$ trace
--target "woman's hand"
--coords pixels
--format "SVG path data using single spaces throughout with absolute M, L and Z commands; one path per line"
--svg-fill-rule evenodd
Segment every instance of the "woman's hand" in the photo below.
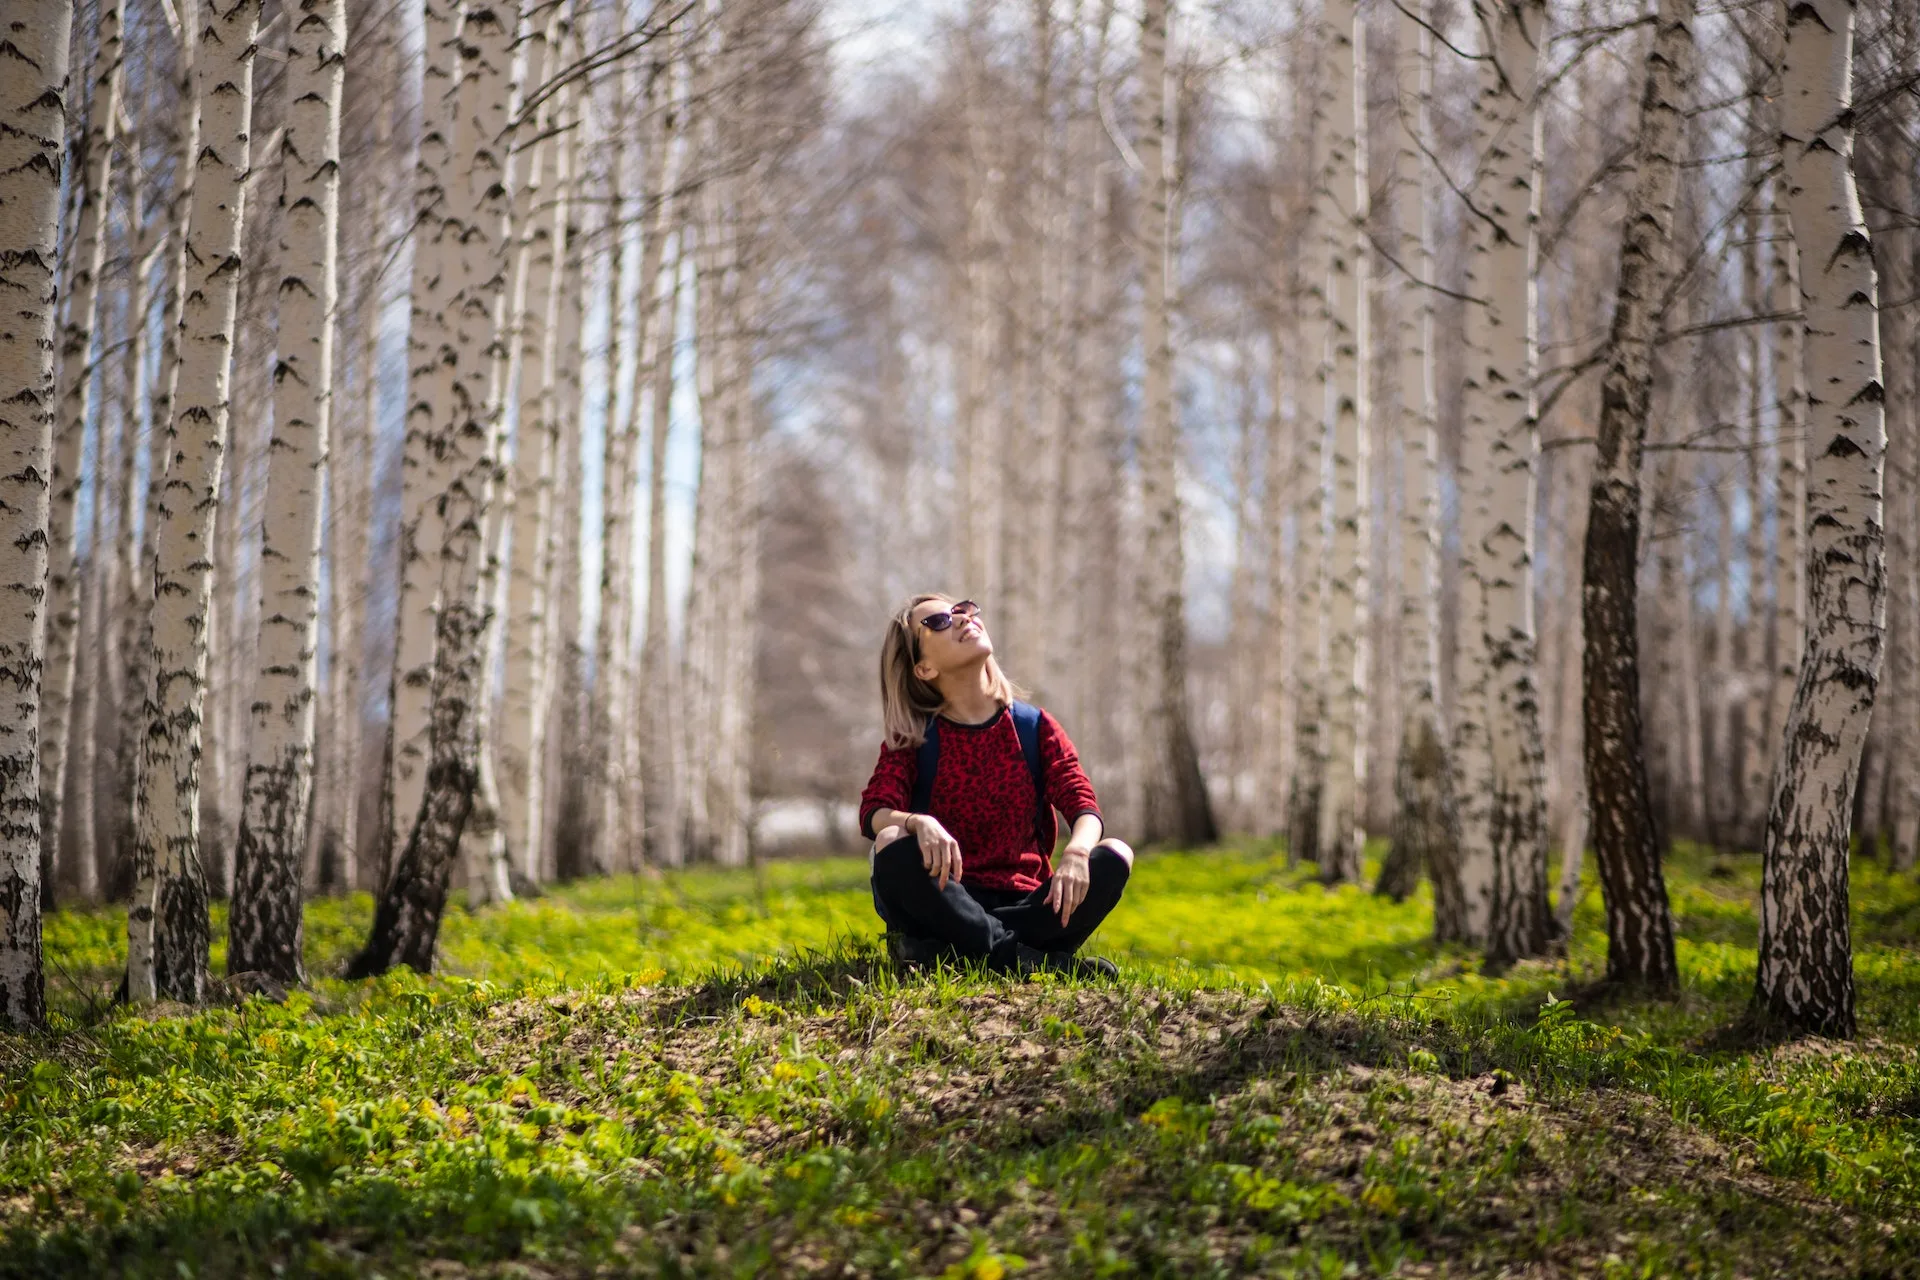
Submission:
M 1063 850 L 1060 861 L 1048 885 L 1046 901 L 1057 913 L 1063 926 L 1067 925 L 1073 912 L 1085 898 L 1090 883 L 1089 861 L 1090 851 L 1070 844 Z
M 906 830 L 917 838 L 925 867 L 929 875 L 935 878 L 937 886 L 943 891 L 948 881 L 959 882 L 962 872 L 962 857 L 958 843 L 935 818 L 928 814 L 912 814 L 907 817 L 905 824 Z

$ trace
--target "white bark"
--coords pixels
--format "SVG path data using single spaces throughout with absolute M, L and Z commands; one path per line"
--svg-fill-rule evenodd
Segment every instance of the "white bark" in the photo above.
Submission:
M 16 1030 L 35 1029 L 45 1018 L 40 919 L 41 846 L 37 736 L 46 631 L 46 582 L 53 428 L 57 404 L 54 362 L 61 177 L 67 110 L 71 0 L 9 0 L 0 15 L 0 290 L 8 299 L 9 323 L 0 326 L 0 1024 Z
M 637 725 L 642 736 L 639 770 L 645 798 L 644 856 L 653 864 L 677 865 L 679 861 L 680 790 L 673 765 L 671 707 L 676 692 L 671 688 L 666 578 L 666 470 L 675 374 L 674 365 L 685 231 L 681 228 L 667 276 L 660 283 L 658 326 L 652 368 L 647 558 L 648 605 L 637 690 Z
M 1172 319 L 1178 230 L 1172 113 L 1174 98 L 1165 72 L 1170 10 L 1169 0 L 1146 0 L 1141 27 L 1139 158 L 1143 191 L 1140 249 L 1144 284 L 1142 315 L 1142 421 L 1138 446 L 1145 538 L 1141 580 L 1143 618 L 1149 630 L 1144 697 L 1143 837 L 1203 845 L 1217 835 L 1209 799 L 1200 771 L 1190 722 L 1181 502 L 1178 490 L 1179 434 L 1175 411 Z
M 1326 0 L 1324 69 L 1329 139 L 1320 180 L 1327 250 L 1332 380 L 1332 531 L 1328 597 L 1327 763 L 1320 810 L 1319 855 L 1322 877 L 1330 881 L 1358 881 L 1365 840 L 1359 813 L 1366 786 L 1368 587 L 1370 516 L 1368 286 L 1365 25 L 1354 0 Z
M 640 400 L 631 399 L 624 420 L 619 411 L 619 391 L 625 348 L 626 283 L 623 161 L 626 99 L 622 76 L 614 76 L 609 109 L 608 165 L 604 228 L 608 250 L 606 299 L 609 319 L 603 423 L 601 566 L 595 653 L 595 748 L 600 766 L 596 862 L 603 873 L 625 868 L 634 834 L 628 827 L 626 755 L 621 748 L 628 673 L 632 592 L 631 545 L 635 453 L 638 444 Z M 615 7 L 610 41 L 617 44 L 624 36 L 622 9 Z M 653 197 L 651 185 L 642 180 L 642 199 Z M 648 289 L 643 268 L 639 291 L 644 296 Z
M 1900 374 L 1889 371 L 1889 473 L 1897 469 L 1899 485 L 1888 484 L 1890 504 L 1898 502 L 1897 519 L 1891 512 L 1887 524 L 1902 531 L 1902 544 L 1890 552 L 1890 654 L 1903 707 L 1894 724 L 1891 864 L 1896 871 L 1912 873 L 1920 854 L 1920 744 L 1916 738 L 1915 711 L 1920 708 L 1920 562 L 1920 422 L 1920 331 L 1910 307 L 1886 313 L 1885 350 L 1898 355 Z M 1920 236 L 1912 228 L 1885 258 L 1887 278 L 1883 292 L 1892 297 L 1910 297 L 1920 277 Z M 1920 173 L 1909 174 L 1909 192 L 1920 193 Z
M 274 378 L 274 437 L 270 445 L 260 561 L 261 595 L 256 678 L 250 709 L 249 751 L 230 920 L 229 971 L 263 971 L 286 983 L 303 981 L 302 868 L 312 794 L 319 616 L 321 513 L 332 401 L 334 332 L 337 306 L 340 126 L 347 32 L 345 0 L 303 0 L 288 14 L 287 108 L 280 157 L 282 186 L 276 220 L 280 229 L 279 342 Z
M 1798 682 L 1806 628 L 1807 580 L 1807 469 L 1808 395 L 1805 328 L 1799 321 L 1787 321 L 1774 326 L 1771 359 L 1778 417 L 1774 498 L 1777 528 L 1771 576 L 1773 592 L 1770 647 L 1772 666 L 1767 687 L 1768 704 L 1767 729 L 1769 779 L 1777 772 L 1785 728 Z M 1783 314 L 1799 310 L 1802 302 L 1801 259 L 1786 211 L 1785 180 L 1776 178 L 1774 196 L 1776 213 L 1771 264 L 1772 309 Z
M 1741 739 L 1736 827 L 1731 836 L 1736 848 L 1752 850 L 1764 839 L 1767 769 L 1771 761 L 1770 743 L 1766 740 L 1767 689 L 1765 654 L 1767 620 L 1762 606 L 1762 584 L 1767 565 L 1764 519 L 1769 488 L 1764 473 L 1763 423 L 1765 419 L 1763 357 L 1765 334 L 1757 325 L 1744 335 L 1742 349 L 1747 396 L 1747 425 L 1743 441 L 1747 451 L 1742 476 L 1747 498 L 1748 517 L 1743 556 L 1746 567 L 1747 594 L 1739 691 Z M 1750 315 L 1763 310 L 1761 220 L 1758 209 L 1751 208 L 1743 219 L 1742 303 Z
M 209 1 L 193 71 L 201 125 L 187 243 L 188 286 L 181 314 L 180 367 L 167 444 L 169 459 L 158 511 L 153 619 L 155 685 L 145 743 L 144 792 L 138 837 L 143 874 L 129 916 L 128 996 L 137 1002 L 163 997 L 197 1003 L 206 997 L 209 924 L 199 849 L 199 757 L 212 583 L 210 557 L 227 429 L 237 291 L 243 264 L 242 230 L 252 104 L 253 50 L 260 0 Z
M 1546 30 L 1545 0 L 1488 0 L 1476 5 L 1485 39 L 1475 128 L 1481 173 L 1473 194 L 1479 212 L 1468 271 L 1467 360 L 1466 429 L 1475 463 L 1463 540 L 1474 544 L 1480 624 L 1463 621 L 1462 649 L 1473 669 L 1472 683 L 1484 682 L 1484 694 L 1475 695 L 1486 727 L 1485 779 L 1469 778 L 1460 795 L 1482 782 L 1486 796 L 1465 806 L 1475 817 L 1464 829 L 1463 867 L 1476 869 L 1467 894 L 1489 892 L 1487 949 L 1494 964 L 1540 953 L 1547 943 L 1545 778 L 1536 675 L 1532 548 L 1537 431 L 1532 390 L 1535 363 L 1534 272 L 1539 132 L 1535 100 Z
M 553 341 L 560 302 L 555 253 L 563 251 L 572 180 L 573 132 L 565 143 L 537 142 L 526 156 L 524 178 L 515 189 L 515 220 L 524 257 L 518 298 L 519 392 L 518 431 L 514 457 L 513 520 L 507 606 L 505 687 L 497 740 L 502 828 L 515 869 L 530 884 L 540 879 L 545 826 L 545 754 L 551 629 L 546 548 L 552 524 L 556 437 Z M 527 51 L 525 83 L 531 93 L 545 81 L 550 54 L 561 34 L 565 5 L 556 3 L 534 18 Z M 540 139 L 570 114 L 571 89 L 562 89 L 539 106 L 531 129 Z
M 200 130 L 193 69 L 198 41 L 198 0 L 182 0 L 180 66 L 175 123 L 176 177 L 165 217 L 166 237 L 161 260 L 166 266 L 160 284 L 164 299 L 158 374 L 146 417 L 148 466 L 139 557 L 143 582 L 129 633 L 133 638 L 128 669 L 130 722 L 126 733 L 131 747 L 129 804 L 124 813 L 130 844 L 128 878 L 136 884 L 154 874 L 150 851 L 139 839 L 147 757 L 143 742 L 146 723 L 154 711 L 149 697 L 153 688 L 153 579 L 164 478 L 173 458 L 165 439 L 171 423 L 180 367 L 180 320 L 188 286 L 188 227 Z M 130 930 L 130 941 L 147 947 L 145 953 L 130 953 L 129 970 L 152 970 L 151 930 Z
M 1433 355 L 1433 257 L 1429 227 L 1425 162 L 1433 73 L 1426 3 L 1414 0 L 1401 11 L 1398 23 L 1396 143 L 1393 176 L 1393 205 L 1400 261 L 1407 275 L 1400 283 L 1395 320 L 1399 350 L 1397 421 L 1402 467 L 1401 483 L 1399 653 L 1402 693 L 1396 777 L 1397 808 L 1392 845 L 1379 890 L 1397 898 L 1410 893 L 1423 869 L 1432 868 L 1436 895 L 1451 893 L 1456 883 L 1457 811 L 1437 683 L 1440 658 L 1440 536 L 1438 495 L 1437 404 Z
M 1320 801 L 1326 757 L 1327 628 L 1316 621 L 1326 616 L 1328 603 L 1325 462 L 1331 377 L 1327 241 L 1323 228 L 1328 217 L 1317 182 L 1304 207 L 1298 239 L 1301 280 L 1289 293 L 1300 300 L 1301 315 L 1295 419 L 1298 435 L 1295 460 L 1297 497 L 1293 619 L 1305 637 L 1295 645 L 1293 716 L 1297 734 L 1286 809 L 1287 854 L 1290 861 L 1318 861 Z M 1311 63 L 1298 77 L 1308 123 L 1305 151 L 1312 173 L 1321 173 L 1328 132 L 1327 104 L 1317 85 L 1326 72 L 1318 39 L 1308 44 Z
M 1775 771 L 1761 894 L 1756 1003 L 1775 1016 L 1822 1034 L 1852 1035 L 1855 1024 L 1848 885 L 1849 829 L 1854 787 L 1880 673 L 1885 622 L 1885 574 L 1881 484 L 1886 441 L 1875 265 L 1853 177 L 1852 59 L 1854 6 L 1847 0 L 1803 0 L 1784 9 L 1781 124 L 1786 206 L 1802 256 L 1808 398 L 1807 569 L 1808 632 L 1799 682 L 1784 729 L 1783 755 Z
M 40 711 L 40 801 L 42 809 L 43 875 L 50 875 L 60 843 L 68 750 L 72 736 L 85 730 L 74 717 L 72 704 L 81 603 L 77 545 L 77 500 L 81 482 L 83 444 L 91 411 L 92 355 L 100 276 L 106 252 L 105 215 L 110 200 L 112 159 L 123 101 L 122 0 L 103 0 L 98 7 L 98 31 L 89 70 L 92 89 L 86 129 L 78 151 L 78 214 L 73 242 L 61 256 L 69 274 L 59 362 L 60 414 L 53 461 L 45 668 Z M 91 790 L 91 779 L 83 779 L 84 795 Z
M 470 816 L 478 826 L 468 878 L 469 905 L 477 906 L 512 898 L 504 846 L 497 836 L 497 800 L 486 743 L 491 663 L 488 659 L 497 586 L 495 544 L 500 519 L 492 506 L 500 477 L 501 423 L 510 362 L 510 331 L 507 314 L 514 245 L 511 233 L 512 67 L 517 11 L 512 5 L 469 4 L 464 9 L 459 44 L 462 67 L 456 94 L 464 218 L 458 253 L 458 291 L 450 301 L 456 376 L 451 416 L 447 422 L 451 470 L 445 495 L 440 589 L 443 606 L 469 610 L 478 621 L 477 633 L 456 627 L 462 641 L 479 646 L 477 655 L 441 652 L 451 631 L 443 626 L 436 639 L 435 699 L 452 696 L 462 703 L 461 752 L 477 748 L 478 758 L 463 763 L 472 769 L 476 784 Z M 475 688 L 464 687 L 470 667 L 482 682 Z M 450 717 L 436 710 L 436 737 Z
M 457 6 L 453 0 L 423 0 L 422 124 L 415 168 L 413 246 L 408 347 L 410 367 L 402 460 L 399 579 L 384 809 L 388 827 L 382 834 L 381 870 L 384 875 L 417 820 L 425 785 L 441 546 L 444 523 L 438 504 L 450 478 L 445 430 L 453 410 L 456 369 L 451 311 L 464 213 L 464 192 L 448 190 L 458 138 L 455 96 L 461 71 L 456 35 Z
M 586 269 L 580 211 L 585 201 L 571 200 L 566 209 L 563 244 L 555 245 L 562 262 L 556 286 L 560 297 L 554 348 L 554 419 L 559 436 L 559 453 L 555 468 L 556 516 L 542 555 L 556 622 L 547 678 L 554 693 L 544 714 L 549 717 L 550 757 L 559 764 L 552 807 L 556 820 L 551 826 L 542 872 L 568 877 L 583 871 L 576 810 L 569 814 L 568 805 L 579 803 L 578 766 L 581 650 L 580 639 L 582 496 L 584 490 L 581 448 L 582 368 Z M 568 166 L 576 192 L 582 187 L 584 114 L 580 96 L 569 105 Z M 571 61 L 584 57 L 583 23 L 573 22 L 565 35 Z
M 993 130 L 988 126 L 984 61 L 980 45 L 987 37 L 986 0 L 971 0 L 967 19 L 963 98 L 964 157 L 963 198 L 965 202 L 961 310 L 965 325 L 962 343 L 957 429 L 958 481 L 961 590 L 978 598 L 990 611 L 997 606 L 1000 517 L 999 465 L 1002 421 L 994 401 L 994 301 L 991 288 L 996 161 Z

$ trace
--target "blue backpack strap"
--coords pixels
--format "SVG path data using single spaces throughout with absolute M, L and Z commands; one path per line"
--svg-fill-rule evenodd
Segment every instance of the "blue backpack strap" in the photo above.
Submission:
M 938 715 L 930 717 L 922 743 L 917 752 L 915 777 L 910 800 L 910 813 L 925 813 L 929 809 L 934 778 L 937 771 L 939 756 Z
M 1046 805 L 1045 777 L 1038 739 L 1041 712 L 1038 708 L 1015 700 L 1009 707 L 1023 755 L 1034 785 L 1039 805 Z M 938 715 L 930 718 L 923 741 L 917 752 L 915 777 L 910 800 L 910 812 L 921 813 L 928 811 L 939 758 Z
M 1045 773 L 1038 740 L 1041 713 L 1039 708 L 1020 701 L 1013 701 L 1009 707 L 1023 754 L 1034 786 L 1036 798 L 1036 832 L 1043 836 L 1049 826 L 1050 808 L 1045 785 Z
M 1038 740 L 1041 713 L 1038 708 L 1020 701 L 1013 701 L 1008 708 L 1013 718 L 1021 749 L 1037 791 L 1044 800 L 1044 772 Z

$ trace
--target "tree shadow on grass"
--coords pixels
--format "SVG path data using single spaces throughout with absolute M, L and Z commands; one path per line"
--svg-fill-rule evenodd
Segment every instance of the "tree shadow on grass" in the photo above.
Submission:
M 883 1247 L 937 1274 L 957 1244 L 939 1215 L 967 1208 L 998 1248 L 1065 1259 L 1085 1228 L 1145 1272 L 1180 1273 L 1221 1247 L 1262 1235 L 1362 1262 L 1389 1243 L 1465 1269 L 1553 1265 L 1595 1250 L 1551 1235 L 1560 1214 L 1602 1242 L 1627 1229 L 1672 1237 L 1682 1259 L 1737 1247 L 1743 1258 L 1818 1256 L 1793 1275 L 1865 1273 L 1876 1253 L 1852 1237 L 1831 1207 L 1775 1194 L 1771 1184 L 1721 1178 L 1704 1192 L 1693 1184 L 1711 1164 L 1661 1112 L 1608 1090 L 1534 1097 L 1518 1041 L 1416 1016 L 1306 1009 L 1236 991 L 1173 991 L 1148 986 L 957 982 L 947 973 L 902 979 L 870 944 L 852 938 L 839 947 L 715 975 L 685 990 L 633 994 L 629 1012 L 599 1023 L 609 1040 L 583 1040 L 530 1070 L 543 1096 L 563 1103 L 620 1036 L 641 1051 L 698 1042 L 703 1022 L 761 1018 L 750 999 L 783 1007 L 758 1043 L 800 1041 L 892 1104 L 883 1120 L 856 1128 L 845 1111 L 732 1115 L 724 1080 L 705 1114 L 771 1177 L 768 1193 L 736 1193 L 725 1180 L 638 1167 L 504 1181 L 488 1161 L 452 1163 L 409 1185 L 376 1170 L 341 1183 L 325 1179 L 233 1197 L 170 1195 L 121 1225 L 74 1219 L 0 1260 L 0 1274 L 171 1274 L 179 1260 L 205 1275 L 403 1269 L 439 1256 L 476 1264 L 533 1255 L 557 1276 L 683 1260 L 691 1273 L 732 1272 L 747 1258 L 781 1259 L 803 1246 L 825 1260 Z M 1260 1208 L 1261 1182 L 1219 1183 L 1221 1169 L 1241 1168 L 1326 1194 L 1321 1217 L 1287 1220 Z M 852 1180 L 798 1211 L 778 1201 L 779 1172 L 832 1153 Z M 516 1007 L 535 1022 L 521 1034 L 548 1044 L 579 1025 L 579 1011 L 537 999 Z M 837 1008 L 859 992 L 879 997 L 886 1013 L 876 1038 Z M 860 1236 L 833 1219 L 854 1188 L 882 1212 Z M 1234 1138 L 1234 1116 L 1251 1110 L 1268 1118 L 1267 1139 Z M 1015 1185 L 1042 1205 L 1025 1226 L 1004 1215 Z M 930 1171 L 919 1184 L 895 1174 L 916 1161 Z M 609 1105 L 611 1095 L 576 1100 L 592 1110 Z M 966 1052 L 934 1054 L 943 1036 Z M 733 1061 L 739 1040 L 713 1050 Z

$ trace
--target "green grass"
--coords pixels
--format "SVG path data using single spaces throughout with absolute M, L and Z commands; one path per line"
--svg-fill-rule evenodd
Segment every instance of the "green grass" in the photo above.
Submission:
M 1920 887 L 1861 861 L 1854 870 L 1862 1040 L 1755 1045 L 1738 1024 L 1752 982 L 1757 861 L 1683 851 L 1670 866 L 1686 987 L 1672 1003 L 1610 1002 L 1589 990 L 1604 960 L 1597 889 L 1582 901 L 1568 958 L 1485 978 L 1470 955 L 1434 949 L 1425 897 L 1396 906 L 1354 889 L 1326 890 L 1263 846 L 1142 857 L 1127 899 L 1094 940 L 1125 974 L 1112 988 L 951 972 L 901 977 L 880 961 L 862 858 L 591 882 L 480 914 L 448 913 L 441 978 L 333 979 L 372 912 L 366 898 L 315 902 L 307 915 L 312 991 L 205 1011 L 104 1011 L 123 956 L 124 916 L 114 911 L 57 913 L 46 925 L 56 1030 L 0 1045 L 0 1276 L 74 1274 L 797 1274 L 951 1276 L 1517 1274 L 1910 1275 L 1920 1235 Z

